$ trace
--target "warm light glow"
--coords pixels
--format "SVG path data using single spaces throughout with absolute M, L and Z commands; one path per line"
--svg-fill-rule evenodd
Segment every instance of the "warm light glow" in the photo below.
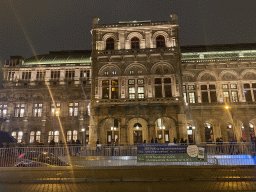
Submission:
M 227 109 L 229 109 L 229 106 L 227 105 L 224 107 Z
M 195 126 L 192 126 L 192 129 L 195 129 Z
M 163 129 L 165 129 L 165 126 L 163 126 Z
M 231 124 L 230 126 L 229 124 L 229 128 L 232 128 Z
M 83 132 L 86 130 L 83 128 L 82 131 Z
M 139 129 L 139 126 L 137 124 L 136 129 Z
M 111 130 L 113 130 L 113 127 L 111 127 Z

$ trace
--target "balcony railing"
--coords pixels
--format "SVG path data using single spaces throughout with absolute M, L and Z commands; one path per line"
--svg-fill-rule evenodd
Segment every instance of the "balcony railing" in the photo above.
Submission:
M 179 50 L 178 47 L 169 47 L 167 48 L 154 48 L 138 49 L 130 49 L 114 50 L 98 50 L 94 52 L 99 56 L 100 55 L 121 55 L 138 54 L 147 54 L 160 53 L 177 52 Z

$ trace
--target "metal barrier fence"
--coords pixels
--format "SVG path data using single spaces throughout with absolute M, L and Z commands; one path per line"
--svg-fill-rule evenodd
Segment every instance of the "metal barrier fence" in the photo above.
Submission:
M 0 150 L 0 167 L 11 167 L 15 166 L 34 167 L 51 165 L 58 166 L 64 166 L 70 163 L 73 165 L 91 165 L 104 166 L 108 165 L 108 162 L 112 160 L 112 161 L 117 160 L 119 161 L 118 165 L 132 165 L 131 162 L 132 161 L 136 162 L 137 150 L 137 145 L 122 144 L 124 145 L 119 145 L 92 145 L 82 146 L 70 145 L 66 147 L 62 146 L 55 147 L 45 146 L 32 146 L 24 147 L 2 148 Z M 196 146 L 206 146 L 207 152 L 207 156 L 210 158 L 206 164 L 216 164 L 216 157 L 220 161 L 225 155 L 225 158 L 241 158 L 241 164 L 243 164 L 243 160 L 241 155 L 250 155 L 255 156 L 255 143 L 215 143 L 211 144 L 201 143 Z M 90 164 L 86 163 L 84 161 L 90 161 Z M 173 144 L 176 145 L 186 145 L 184 144 Z

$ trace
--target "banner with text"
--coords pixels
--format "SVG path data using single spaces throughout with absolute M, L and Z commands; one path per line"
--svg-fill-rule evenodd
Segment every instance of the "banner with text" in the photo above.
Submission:
M 184 145 L 168 143 L 154 143 L 152 144 L 138 144 L 137 149 L 137 162 L 207 162 L 207 153 L 206 148 L 205 146 L 189 145 Z

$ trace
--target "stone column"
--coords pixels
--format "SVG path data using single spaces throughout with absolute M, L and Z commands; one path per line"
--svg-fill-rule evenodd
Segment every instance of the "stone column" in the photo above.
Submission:
M 90 119 L 89 132 L 89 144 L 96 144 L 97 139 L 99 138 L 98 125 L 97 121 L 96 121 L 95 117 L 91 117 Z M 100 143 L 102 142 L 101 140 Z
M 148 140 L 147 138 L 148 143 L 150 143 L 152 138 L 155 139 L 156 138 L 155 131 L 155 125 L 153 124 L 148 124 Z
M 227 127 L 226 123 L 221 122 L 223 123 L 220 124 L 221 130 L 221 134 L 223 141 L 224 142 L 228 142 Z
M 177 138 L 178 136 L 177 141 L 179 142 L 182 137 L 184 141 L 187 139 L 188 139 L 187 131 L 186 126 L 186 115 L 184 114 L 178 114 L 178 129 Z
M 251 142 L 250 129 L 249 125 L 249 121 L 248 120 L 244 120 L 243 123 L 244 129 L 246 136 L 246 142 Z
M 126 144 L 127 142 L 127 125 L 123 124 L 121 124 L 120 127 L 120 138 L 119 143 Z

